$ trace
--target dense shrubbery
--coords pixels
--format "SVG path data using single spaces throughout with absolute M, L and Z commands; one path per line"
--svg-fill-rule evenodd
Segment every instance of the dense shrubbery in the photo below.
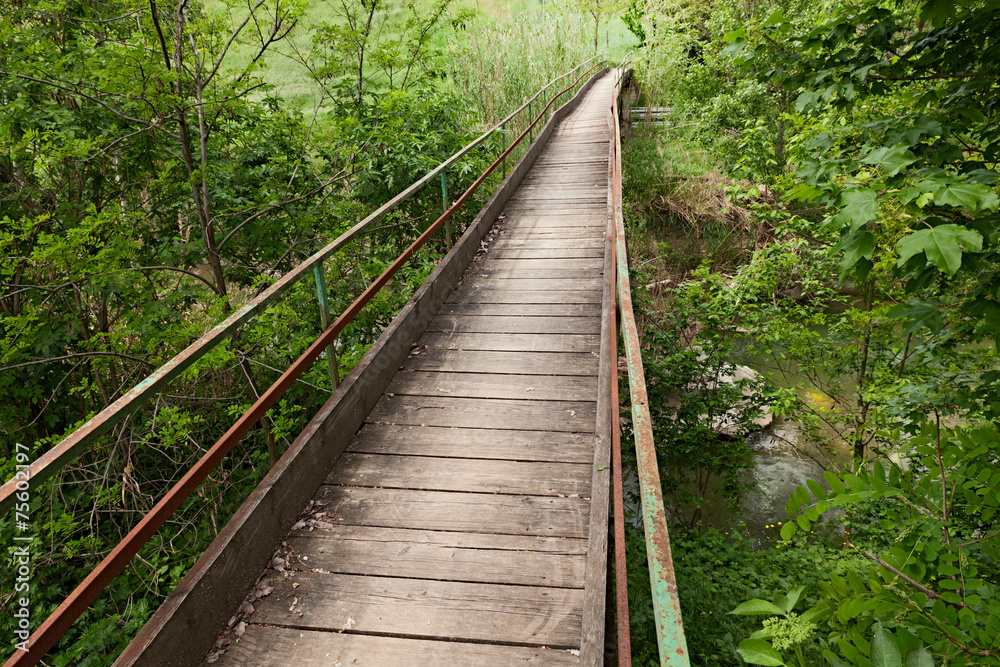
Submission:
M 996 276 L 998 154 L 997 9 L 991 2 L 867 2 L 857 3 L 721 3 L 711 18 L 692 22 L 679 1 L 671 23 L 678 45 L 707 37 L 699 59 L 674 58 L 675 71 L 646 69 L 660 79 L 644 86 L 652 104 L 670 104 L 677 113 L 654 141 L 662 157 L 693 138 L 724 176 L 707 178 L 703 170 L 673 171 L 660 190 L 646 180 L 632 181 L 636 217 L 663 221 L 649 241 L 632 244 L 646 266 L 681 269 L 669 277 L 676 283 L 656 303 L 688 318 L 693 329 L 703 319 L 684 305 L 695 292 L 710 314 L 721 309 L 735 315 L 720 331 L 737 329 L 785 375 L 826 394 L 821 410 L 777 389 L 771 399 L 776 409 L 800 422 L 820 445 L 831 429 L 853 448 L 853 463 L 792 495 L 782 533 L 786 539 L 840 508 L 848 530 L 853 575 L 816 577 L 814 565 L 782 571 L 785 580 L 762 588 L 738 613 L 768 617 L 764 624 L 730 633 L 728 646 L 752 664 L 868 665 L 1000 664 L 1000 583 L 997 490 L 997 356 L 991 343 L 998 330 Z M 747 212 L 756 252 L 720 268 L 712 246 L 698 248 L 725 277 L 694 269 L 691 260 L 666 262 L 656 253 L 679 226 L 713 219 L 712 198 L 690 186 L 714 181 L 735 209 Z M 732 654 L 704 652 L 697 637 L 692 652 L 699 664 L 725 664 Z M 662 428 L 658 446 L 668 452 L 684 443 Z M 625 153 L 632 160 L 666 162 L 648 150 Z M 697 625 L 702 619 L 687 597 L 685 619 Z M 683 564 L 689 547 L 681 536 L 674 557 Z M 773 565 L 763 557 L 751 569 L 764 575 Z M 672 172 L 643 163 L 636 174 Z M 719 568 L 709 574 L 712 586 L 726 577 Z M 665 355 L 661 340 L 649 356 Z M 726 185 L 734 179 L 750 180 L 749 186 Z M 839 550 L 829 550 L 822 560 L 836 559 Z

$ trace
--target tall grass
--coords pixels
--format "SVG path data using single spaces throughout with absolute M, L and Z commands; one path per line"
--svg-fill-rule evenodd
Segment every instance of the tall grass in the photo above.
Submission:
M 645 269 L 644 274 L 654 285 L 676 284 L 704 261 L 708 261 L 714 270 L 728 270 L 747 259 L 754 249 L 759 228 L 744 204 L 726 191 L 734 185 L 717 171 L 709 155 L 692 144 L 691 136 L 682 129 L 649 127 L 637 134 L 628 133 L 623 144 L 623 188 L 626 221 L 629 226 L 630 247 L 638 264 Z
M 505 23 L 484 20 L 469 28 L 463 39 L 450 47 L 452 55 L 448 66 L 451 83 L 460 96 L 474 103 L 483 122 L 489 125 L 495 124 L 540 88 L 557 76 L 569 70 L 593 54 L 593 45 L 589 43 L 588 26 L 579 16 L 542 12 L 536 15 L 520 15 Z

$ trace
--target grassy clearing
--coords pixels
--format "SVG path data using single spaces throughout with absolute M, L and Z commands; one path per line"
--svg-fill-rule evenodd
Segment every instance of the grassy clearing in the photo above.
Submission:
M 739 185 L 721 175 L 709 156 L 695 144 L 683 130 L 650 127 L 628 135 L 623 145 L 623 189 L 626 219 L 630 233 L 630 246 L 654 296 L 660 294 L 664 287 L 677 284 L 702 263 L 707 261 L 714 270 L 724 270 L 749 257 L 757 241 L 758 230 L 749 209 L 740 201 L 746 197 Z
M 558 73 L 562 73 L 593 53 L 593 21 L 576 10 L 571 0 L 551 2 L 544 5 L 535 0 L 455 0 L 445 15 L 450 19 L 457 18 L 463 10 L 476 11 L 476 19 L 455 29 L 446 26 L 435 37 L 432 45 L 447 54 L 441 66 L 454 90 L 473 96 L 482 109 L 518 104 Z M 269 93 L 311 111 L 319 101 L 321 92 L 299 60 L 312 46 L 313 30 L 317 25 L 337 22 L 336 3 L 332 0 L 309 0 L 305 14 L 285 42 L 268 52 L 262 60 L 261 78 L 270 88 Z M 619 18 L 601 24 L 599 50 L 615 65 L 639 43 Z M 400 3 L 388 5 L 388 20 L 377 28 L 379 39 L 389 40 L 398 38 L 410 10 Z M 243 20 L 245 10 L 224 0 L 205 0 L 206 8 L 234 28 Z M 249 64 L 259 45 L 249 39 L 233 46 L 228 62 L 234 70 Z M 498 103 L 484 98 L 495 93 L 488 87 L 503 80 L 504 91 Z M 414 7 L 422 13 L 436 4 L 431 0 L 416 0 Z M 481 82 L 486 88 L 470 85 L 470 81 Z M 499 80 L 496 76 L 498 69 L 505 73 Z

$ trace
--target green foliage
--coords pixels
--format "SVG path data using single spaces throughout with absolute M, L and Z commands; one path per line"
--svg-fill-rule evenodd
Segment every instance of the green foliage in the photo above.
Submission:
M 758 178 L 774 173 L 783 166 L 778 161 L 784 158 L 776 153 L 775 143 L 779 140 L 776 133 L 778 108 L 767 87 L 753 80 L 740 79 L 709 99 L 698 100 L 701 111 L 697 127 L 692 136 L 715 153 L 719 162 L 724 165 L 730 165 L 731 172 Z M 695 101 L 691 100 L 688 105 L 693 105 Z
M 740 472 L 751 465 L 744 438 L 767 400 L 761 383 L 752 376 L 744 376 L 731 361 L 733 340 L 724 333 L 735 321 L 736 313 L 715 295 L 725 288 L 722 280 L 702 269 L 672 295 L 670 310 L 655 314 L 647 308 L 640 311 L 647 321 L 642 337 L 650 347 L 644 351 L 643 359 L 663 485 L 676 504 L 691 506 L 690 524 L 698 522 L 701 507 L 714 495 L 720 492 L 735 506 L 743 490 Z
M 818 584 L 833 574 L 844 576 L 849 572 L 862 571 L 863 559 L 821 539 L 807 540 L 797 537 L 792 542 L 779 542 L 761 547 L 737 531 L 728 534 L 716 529 L 699 527 L 694 530 L 676 524 L 671 530 L 671 547 L 691 664 L 701 667 L 724 667 L 744 664 L 738 652 L 740 640 L 761 627 L 757 616 L 732 614 L 741 600 L 772 595 L 774 591 L 801 586 L 805 589 L 799 605 L 816 604 Z M 629 579 L 630 618 L 632 633 L 633 665 L 659 665 L 657 652 L 644 544 L 640 530 L 627 523 L 626 532 Z M 825 643 L 815 634 L 808 645 L 807 657 L 818 657 Z
M 456 29 L 472 17 L 472 11 L 464 9 L 453 11 L 453 0 L 440 0 L 425 6 L 415 3 L 404 4 L 390 0 L 353 0 L 341 3 L 328 3 L 332 14 L 329 21 L 320 21 L 313 27 L 310 72 L 328 95 L 361 106 L 367 96 L 390 91 L 406 91 L 424 87 L 440 74 L 436 65 L 443 52 L 437 35 L 448 27 Z
M 851 238 L 881 231 L 886 219 L 898 214 L 905 222 L 906 234 L 895 243 L 899 253 L 898 274 L 906 279 L 907 292 L 926 299 L 930 291 L 948 292 L 953 278 L 967 285 L 959 302 L 976 335 L 994 335 L 993 323 L 976 329 L 975 322 L 996 312 L 997 272 L 992 259 L 999 224 L 996 162 L 1000 147 L 995 89 L 1000 43 L 993 28 L 999 9 L 991 2 L 962 2 L 958 6 L 932 1 L 899 3 L 868 2 L 840 7 L 813 29 L 803 29 L 778 12 L 756 31 L 735 31 L 728 37 L 743 64 L 759 67 L 760 57 L 777 64 L 765 77 L 797 96 L 795 108 L 815 123 L 804 146 L 808 152 L 795 174 L 804 181 L 795 195 L 827 207 L 830 224 L 844 236 L 844 269 L 863 277 L 870 269 L 873 249 L 869 240 L 861 250 Z
M 629 30 L 639 41 L 639 48 L 645 47 L 647 40 L 647 34 L 643 22 L 646 12 L 645 2 L 641 0 L 629 0 L 623 4 L 621 11 L 621 18 Z
M 732 176 L 768 183 L 784 204 L 751 207 L 760 230 L 753 258 L 741 265 L 729 264 L 726 277 L 699 274 L 708 311 L 738 313 L 731 321 L 712 322 L 710 337 L 739 327 L 746 341 L 745 354 L 772 367 L 771 409 L 798 423 L 821 448 L 835 438 L 851 446 L 855 460 L 848 471 L 831 464 L 823 480 L 812 480 L 788 501 L 793 521 L 782 526 L 782 537 L 793 541 L 821 526 L 841 528 L 855 566 L 849 571 L 816 573 L 817 567 L 792 568 L 785 581 L 773 583 L 738 612 L 773 614 L 756 633 L 736 632 L 728 644 L 749 663 L 859 665 L 998 664 L 997 544 L 994 470 L 997 455 L 995 355 L 976 341 L 1000 333 L 996 262 L 998 174 L 996 2 L 870 1 L 859 3 L 720 3 L 710 19 L 677 13 L 669 16 L 677 37 L 649 61 L 672 54 L 672 68 L 648 69 L 661 77 L 644 83 L 676 110 L 669 132 L 692 135 Z M 639 165 L 636 190 L 649 203 L 675 189 L 675 183 L 656 185 L 655 167 Z M 728 45 L 709 40 L 699 56 L 686 62 L 677 57 L 681 45 L 707 25 L 711 36 L 726 32 Z M 808 599 L 801 615 L 773 594 L 805 586 Z M 656 339 L 651 357 L 674 355 L 678 340 Z M 728 664 L 720 651 L 705 664 Z M 661 305 L 686 292 L 682 284 Z
M 992 465 L 1000 445 L 1000 431 L 991 424 L 972 429 L 943 427 L 939 419 L 921 424 L 918 434 L 897 443 L 906 460 L 905 466 L 890 459 L 841 475 L 826 473 L 830 493 L 818 486 L 799 490 L 790 498 L 787 509 L 797 520 L 786 524 L 781 535 L 789 540 L 800 528 L 807 531 L 818 518 L 835 507 L 851 507 L 865 501 L 889 500 L 879 527 L 896 535 L 892 543 L 878 553 L 863 551 L 874 567 L 866 580 L 835 577 L 821 584 L 826 598 L 820 603 L 832 612 L 827 624 L 837 641 L 835 652 L 853 662 L 859 654 L 875 664 L 896 652 L 903 655 L 921 645 L 942 664 L 963 664 L 974 656 L 978 664 L 1000 664 L 1000 642 L 995 631 L 1000 625 L 1000 612 L 995 587 L 1000 578 L 1000 538 L 993 525 L 1000 505 L 1000 477 Z M 882 625 L 897 629 L 895 638 L 886 633 Z M 872 631 L 880 641 L 869 644 Z

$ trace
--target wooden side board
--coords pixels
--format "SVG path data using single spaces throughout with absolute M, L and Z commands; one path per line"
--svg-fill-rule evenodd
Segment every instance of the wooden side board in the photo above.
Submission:
M 434 318 L 471 261 L 485 232 L 490 228 L 535 161 L 559 121 L 575 108 L 594 82 L 606 73 L 606 68 L 595 73 L 568 102 L 556 110 L 535 141 L 439 265 L 234 515 L 194 566 L 116 661 L 116 667 L 133 666 L 166 667 L 199 665 L 232 614 L 237 609 L 305 505 L 326 478 L 409 353 L 411 345 Z M 577 621 L 560 627 L 561 638 L 580 626 Z
M 612 428 L 618 428 L 618 424 L 612 424 L 612 383 L 618 382 L 617 346 L 615 340 L 615 321 L 616 298 L 614 276 L 615 258 L 612 244 L 608 241 L 605 245 L 603 277 L 601 344 L 598 373 L 598 389 L 596 409 L 596 435 L 592 474 L 591 507 L 587 569 L 585 575 L 586 587 L 584 591 L 580 664 L 584 667 L 598 667 L 604 664 L 605 613 L 607 589 L 608 525 L 610 500 Z M 614 218 L 612 204 L 612 180 L 613 160 L 609 159 L 607 201 L 606 242 L 614 237 Z M 610 110 L 607 117 L 609 130 L 613 121 Z M 613 145 L 607 148 L 613 152 Z

